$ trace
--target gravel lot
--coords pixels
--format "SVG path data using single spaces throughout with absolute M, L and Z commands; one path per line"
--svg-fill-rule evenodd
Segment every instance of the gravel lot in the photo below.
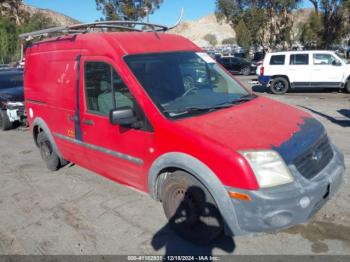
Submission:
M 160 204 L 154 201 L 148 196 L 117 184 L 77 166 L 69 166 L 57 172 L 51 172 L 46 169 L 28 131 L 15 130 L 0 133 L 0 254 L 168 254 L 182 253 L 187 254 L 336 254 L 350 254 L 350 183 L 343 185 L 338 195 L 333 199 L 309 222 L 279 233 L 220 239 L 210 246 L 202 247 L 195 246 L 180 239 L 169 229 Z M 310 112 L 324 124 L 333 142 L 345 153 L 346 165 L 350 167 L 350 95 L 334 92 L 306 92 L 290 93 L 284 96 L 273 96 L 260 87 L 253 87 L 254 91 Z M 254 77 L 239 77 L 247 86 Z M 349 168 L 345 177 L 350 173 Z

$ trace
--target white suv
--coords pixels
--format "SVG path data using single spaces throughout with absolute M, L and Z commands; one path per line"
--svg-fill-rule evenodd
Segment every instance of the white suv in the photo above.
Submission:
M 270 53 L 266 55 L 263 65 L 257 69 L 258 79 L 261 84 L 270 88 L 271 92 L 275 94 L 284 94 L 291 88 L 295 88 L 299 87 L 306 88 L 310 87 L 321 88 L 332 88 L 345 89 L 345 91 L 350 92 L 350 65 L 344 60 L 331 51 L 289 51 L 283 52 Z

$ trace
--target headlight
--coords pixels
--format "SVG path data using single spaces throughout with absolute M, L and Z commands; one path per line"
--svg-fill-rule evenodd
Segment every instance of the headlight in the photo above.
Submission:
M 271 187 L 290 183 L 294 180 L 287 167 L 283 160 L 277 152 L 270 150 L 266 150 L 262 151 L 242 151 L 240 152 L 249 163 L 254 172 L 255 175 L 260 187 L 263 188 L 267 188 Z

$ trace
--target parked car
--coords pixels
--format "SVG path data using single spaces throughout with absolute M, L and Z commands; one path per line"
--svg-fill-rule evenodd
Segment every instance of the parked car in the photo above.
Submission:
M 265 52 L 256 52 L 255 51 L 254 56 L 252 60 L 252 63 L 256 64 L 257 67 L 263 64 L 263 61 L 265 57 Z
M 12 128 L 18 123 L 25 123 L 26 119 L 24 104 L 23 76 L 23 72 L 22 71 L 11 69 L 13 70 L 0 71 L 0 129 L 4 131 Z
M 234 235 L 273 231 L 305 222 L 323 206 L 336 193 L 343 182 L 344 160 L 343 154 L 331 143 L 322 124 L 306 112 L 262 96 L 254 95 L 247 90 L 203 50 L 187 39 L 177 35 L 149 32 L 95 32 L 61 36 L 30 45 L 26 51 L 25 88 L 26 108 L 34 140 L 47 167 L 51 170 L 57 170 L 69 161 L 120 183 L 147 193 L 156 200 L 161 201 L 170 225 L 180 236 L 197 243 L 207 243 L 221 234 Z M 185 86 L 184 77 L 191 69 L 198 78 L 189 89 Z
M 12 70 L 14 68 L 11 68 L 11 66 L 7 64 L 0 64 L 0 71 L 2 71 L 7 70 L 5 71 L 9 70 Z
M 344 60 L 331 51 L 293 51 L 291 52 L 284 52 L 270 53 L 266 55 L 263 65 L 261 66 L 258 79 L 261 84 L 269 87 L 274 94 L 284 94 L 290 89 L 301 87 L 302 88 L 329 88 L 342 89 L 350 93 L 350 65 Z
M 234 57 L 230 56 L 232 57 L 221 57 L 221 58 L 217 60 L 230 72 L 234 74 L 237 73 L 244 75 L 249 75 L 256 72 L 256 64 L 249 61 L 249 60 L 242 58 L 238 57 Z

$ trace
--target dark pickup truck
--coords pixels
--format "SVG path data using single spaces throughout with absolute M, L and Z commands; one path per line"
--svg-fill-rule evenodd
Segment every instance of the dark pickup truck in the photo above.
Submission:
M 23 75 L 23 71 L 14 69 L 12 70 L 6 70 L 0 71 L 0 129 L 5 131 L 11 129 L 15 126 L 21 124 L 26 124 L 26 115 L 24 105 Z

